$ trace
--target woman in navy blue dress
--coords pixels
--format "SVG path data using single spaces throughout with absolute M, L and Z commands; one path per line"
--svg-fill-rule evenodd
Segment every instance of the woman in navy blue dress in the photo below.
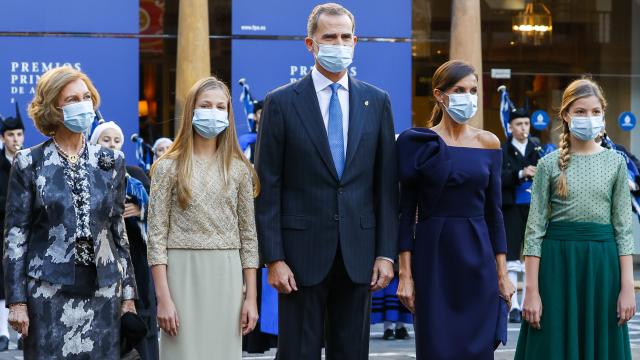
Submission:
M 515 290 L 508 278 L 506 267 L 506 240 L 501 209 L 501 168 L 502 154 L 498 138 L 492 133 L 472 127 L 467 124 L 477 111 L 477 77 L 472 66 L 462 61 L 449 61 L 438 68 L 433 77 L 433 93 L 437 103 L 432 114 L 430 129 L 414 128 L 403 132 L 398 139 L 398 161 L 401 190 L 399 246 L 400 256 L 400 280 L 398 295 L 401 300 L 415 315 L 417 358 L 469 360 L 474 359 L 493 359 L 501 296 L 507 304 Z

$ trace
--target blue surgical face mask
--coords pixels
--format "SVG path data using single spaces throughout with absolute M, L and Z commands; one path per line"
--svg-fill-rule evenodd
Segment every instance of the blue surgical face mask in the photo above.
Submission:
M 319 49 L 316 58 L 319 64 L 328 71 L 334 73 L 338 73 L 346 69 L 353 62 L 354 47 L 352 46 L 321 44 L 316 43 Z
M 90 101 L 83 101 L 66 105 L 62 107 L 65 127 L 71 131 L 76 133 L 80 133 L 84 132 L 90 128 L 96 116 L 93 107 L 93 103 Z
M 449 104 L 447 108 L 445 105 L 445 109 L 452 119 L 458 123 L 463 124 L 467 122 L 476 114 L 477 110 L 477 101 L 478 99 L 477 94 L 464 93 L 462 94 L 448 94 L 449 100 Z
M 209 139 L 214 138 L 225 130 L 229 125 L 228 112 L 215 109 L 210 109 L 198 108 L 194 110 L 192 122 L 194 129 L 203 137 Z
M 604 128 L 604 119 L 602 115 L 585 117 L 579 116 L 574 116 L 571 118 L 571 122 L 569 126 L 569 130 L 574 137 L 583 141 L 587 141 L 595 139 L 601 132 Z

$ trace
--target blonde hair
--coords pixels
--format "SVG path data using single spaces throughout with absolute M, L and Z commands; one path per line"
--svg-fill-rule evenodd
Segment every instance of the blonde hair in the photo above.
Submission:
M 556 181 L 556 192 L 560 198 L 567 198 L 568 194 L 568 186 L 566 172 L 570 162 L 570 146 L 571 146 L 569 125 L 565 118 L 569 113 L 569 109 L 574 102 L 580 99 L 592 96 L 596 96 L 599 100 L 603 109 L 606 110 L 607 104 L 600 86 L 591 79 L 584 78 L 572 81 L 563 92 L 561 107 L 558 114 L 562 122 L 563 131 L 560 136 L 558 165 L 560 170 L 560 174 Z
M 61 110 L 58 105 L 58 98 L 65 87 L 70 83 L 79 79 L 83 81 L 91 94 L 94 110 L 98 108 L 100 104 L 100 95 L 87 75 L 82 72 L 67 66 L 63 66 L 49 70 L 40 78 L 37 84 L 34 97 L 28 108 L 28 114 L 32 118 L 37 129 L 45 136 L 51 136 L 63 122 L 63 115 Z
M 227 185 L 232 162 L 236 160 L 242 161 L 252 175 L 254 187 L 254 197 L 259 194 L 259 180 L 251 164 L 243 154 L 238 143 L 236 133 L 230 94 L 227 86 L 221 81 L 214 77 L 206 77 L 196 82 L 191 88 L 186 95 L 181 125 L 175 140 L 168 150 L 153 165 L 150 172 L 154 173 L 158 163 L 165 158 L 175 160 L 176 187 L 178 203 L 181 208 L 186 209 L 192 197 L 191 183 L 193 158 L 193 141 L 194 133 L 192 125 L 192 120 L 197 100 L 202 93 L 211 90 L 219 89 L 224 93 L 227 99 L 227 108 L 229 119 L 229 127 L 219 134 L 216 138 L 219 156 L 222 160 L 222 168 L 225 185 Z
M 321 15 L 324 14 L 335 16 L 347 15 L 350 19 L 352 23 L 352 33 L 355 33 L 355 19 L 352 13 L 340 4 L 334 3 L 326 3 L 318 5 L 314 8 L 309 16 L 307 26 L 308 37 L 310 38 L 316 33 L 317 29 L 318 20 Z
M 444 93 L 461 80 L 468 76 L 473 74 L 477 77 L 474 67 L 470 64 L 464 61 L 458 60 L 450 60 L 441 65 L 435 72 L 432 78 L 432 88 L 433 90 L 437 89 Z M 443 114 L 442 104 L 436 100 L 429 120 L 427 123 L 427 127 L 432 127 L 436 125 L 441 121 Z

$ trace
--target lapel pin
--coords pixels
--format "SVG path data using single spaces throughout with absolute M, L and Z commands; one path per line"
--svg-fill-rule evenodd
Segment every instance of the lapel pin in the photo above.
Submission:
M 369 101 L 367 99 L 364 103 L 365 106 L 368 106 L 369 105 Z

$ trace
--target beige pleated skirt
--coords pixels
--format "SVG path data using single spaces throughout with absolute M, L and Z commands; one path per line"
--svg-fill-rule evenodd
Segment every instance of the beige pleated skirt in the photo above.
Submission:
M 180 325 L 177 337 L 171 337 L 162 332 L 160 343 L 160 358 L 164 360 L 192 360 L 209 359 L 232 360 L 242 358 L 242 341 L 240 323 L 243 281 L 239 250 L 206 250 L 168 249 L 167 277 L 171 296 L 177 310 Z

